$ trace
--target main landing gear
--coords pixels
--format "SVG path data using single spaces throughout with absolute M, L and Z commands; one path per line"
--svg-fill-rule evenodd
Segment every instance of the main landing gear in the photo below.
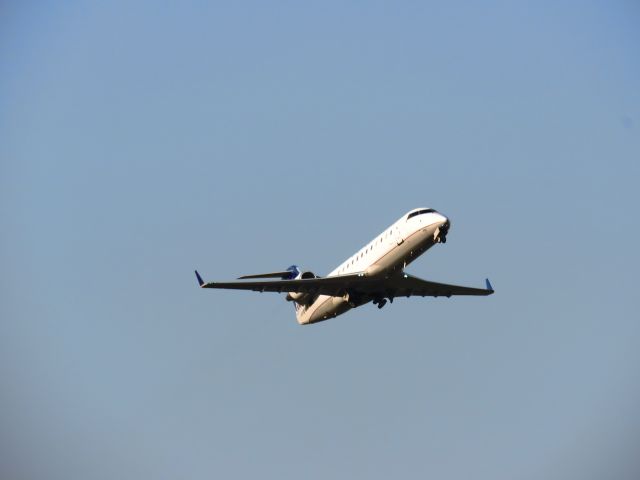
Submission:
M 372 303 L 378 307 L 379 309 L 383 308 L 386 304 L 387 303 L 387 299 L 383 298 L 375 298 Z M 391 297 L 389 297 L 389 302 L 392 303 L 393 303 L 393 298 Z
M 377 305 L 379 309 L 383 308 L 386 305 L 387 301 L 386 299 L 381 299 L 379 300 L 373 300 L 374 305 Z

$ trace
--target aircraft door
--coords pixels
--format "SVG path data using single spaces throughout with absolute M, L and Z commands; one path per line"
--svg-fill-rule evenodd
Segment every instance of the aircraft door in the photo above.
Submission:
M 395 242 L 397 245 L 401 245 L 404 241 L 400 229 L 398 225 L 397 224 L 394 228 L 394 234 L 393 232 Z

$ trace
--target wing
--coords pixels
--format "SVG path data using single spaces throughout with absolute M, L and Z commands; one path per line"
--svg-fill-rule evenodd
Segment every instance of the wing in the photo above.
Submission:
M 341 296 L 349 290 L 360 290 L 364 284 L 372 282 L 361 274 L 354 274 L 321 278 L 289 280 L 269 281 L 216 282 L 204 282 L 196 270 L 196 275 L 201 288 L 215 288 L 224 289 L 245 290 L 263 292 L 274 292 L 278 293 L 287 292 L 309 293 L 317 295 Z
M 209 282 L 205 283 L 196 270 L 196 275 L 201 288 L 211 288 L 245 290 L 263 292 L 274 292 L 278 293 L 287 292 L 310 293 L 316 295 L 343 296 L 346 292 L 355 292 L 371 296 L 399 297 L 404 296 L 434 296 L 432 297 L 459 295 L 489 295 L 495 292 L 487 279 L 485 289 L 453 285 L 428 281 L 407 274 L 403 274 L 387 278 L 366 277 L 363 273 L 321 278 L 272 281 L 220 282 Z
M 453 295 L 469 295 L 484 296 L 493 294 L 494 291 L 488 279 L 485 280 L 486 289 L 468 287 L 435 282 L 425 280 L 406 274 L 405 274 L 385 280 L 385 291 L 391 292 L 391 296 L 404 296 L 408 297 L 413 296 L 434 296 L 432 297 L 444 296 L 449 297 Z

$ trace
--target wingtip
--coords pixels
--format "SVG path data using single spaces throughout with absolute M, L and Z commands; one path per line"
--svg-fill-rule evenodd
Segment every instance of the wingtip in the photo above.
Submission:
M 199 271 L 195 270 L 195 274 L 197 278 L 200 287 L 202 287 L 204 284 L 204 282 L 202 278 L 198 272 Z
M 486 285 L 486 289 L 490 291 L 492 293 L 494 293 L 494 290 L 488 278 L 485 279 Z

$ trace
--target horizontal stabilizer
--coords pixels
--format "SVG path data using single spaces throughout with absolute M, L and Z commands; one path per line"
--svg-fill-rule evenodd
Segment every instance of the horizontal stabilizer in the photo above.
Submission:
M 276 272 L 259 274 L 247 275 L 239 277 L 237 279 L 248 279 L 269 278 L 277 278 L 281 279 L 289 277 L 292 273 L 289 271 L 282 271 L 280 272 Z
M 284 271 L 275 272 L 259 274 L 247 275 L 239 277 L 238 279 L 249 279 L 272 278 L 278 278 L 284 280 L 289 280 L 297 278 L 301 273 L 299 269 L 296 265 L 292 265 Z

